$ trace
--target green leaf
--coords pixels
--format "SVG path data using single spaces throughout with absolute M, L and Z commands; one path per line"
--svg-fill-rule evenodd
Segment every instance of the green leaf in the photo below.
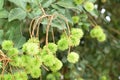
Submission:
M 20 31 L 20 25 L 21 25 L 20 21 L 16 20 L 13 21 L 5 23 L 7 24 L 4 26 L 4 28 L 6 31 L 5 32 L 5 36 L 4 37 L 9 40 L 13 40 L 14 37 L 20 35 L 21 34 Z
M 57 13 L 60 13 L 65 14 L 65 9 L 60 7 L 59 5 L 55 4 L 51 4 L 51 7 L 57 10 Z
M 27 14 L 27 17 L 31 19 L 35 17 L 40 16 L 41 13 L 42 15 L 41 9 L 40 11 L 39 7 L 35 7 L 37 8 L 34 8 L 32 12 Z
M 64 1 L 60 1 L 56 3 L 58 5 L 65 8 L 75 8 L 75 5 L 74 5 L 72 0 L 66 0 Z
M 8 28 L 8 32 L 7 30 L 5 34 L 6 39 L 12 40 L 14 36 L 14 28 L 12 26 L 9 30 Z
M 11 10 L 8 16 L 8 21 L 11 21 L 16 19 L 21 20 L 25 19 L 26 15 L 26 13 L 23 9 L 19 8 L 15 8 Z
M 55 0 L 43 0 L 42 2 L 42 6 L 45 8 L 49 7 Z
M 1 19 L 0 20 L 0 27 L 4 26 L 7 22 L 7 20 L 3 18 Z
M 64 21 L 60 19 L 56 19 L 52 21 L 54 22 L 51 23 L 51 27 L 54 27 L 60 30 L 66 29 L 66 25 Z M 46 24 L 47 26 L 48 22 L 49 21 L 45 20 L 41 23 L 43 24 L 45 29 L 46 29 Z
M 8 11 L 4 9 L 3 9 L 1 10 L 0 11 L 0 18 L 7 18 L 8 16 Z
M 0 45 L 2 43 L 3 39 L 3 34 L 4 34 L 2 29 L 1 31 L 0 29 Z
M 2 9 L 4 4 L 4 0 L 0 0 L 0 9 Z
M 65 11 L 65 17 L 67 18 L 68 22 L 72 23 L 73 24 L 71 15 L 69 10 L 67 8 Z
M 97 18 L 99 13 L 98 12 L 95 8 L 93 11 L 89 12 L 91 15 Z
M 26 4 L 24 0 L 8 0 L 13 3 L 19 7 L 25 10 L 26 8 Z
M 21 48 L 24 43 L 26 42 L 26 38 L 21 35 L 17 36 L 14 38 L 15 47 L 20 48 Z
M 58 28 L 60 30 L 66 29 L 66 27 L 65 23 L 62 23 L 62 24 L 56 21 L 54 23 L 53 22 L 51 26 L 54 27 Z
M 21 33 L 21 26 L 24 24 L 20 22 L 22 21 L 15 20 L 14 21 L 8 22 L 5 27 L 6 27 L 7 30 L 6 31 L 4 34 L 5 39 L 10 40 L 12 40 L 14 42 L 14 46 L 18 48 L 22 48 L 21 47 L 26 40 L 25 36 L 24 38 L 23 35 Z

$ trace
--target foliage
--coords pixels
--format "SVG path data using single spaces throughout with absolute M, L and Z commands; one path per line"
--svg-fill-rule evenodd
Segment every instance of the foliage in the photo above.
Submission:
M 105 15 L 113 14 L 114 12 L 110 12 L 108 8 L 103 4 L 109 4 L 114 1 L 112 1 L 102 0 L 45 0 L 0 0 L 0 43 L 1 47 L 0 54 L 0 68 L 1 74 L 0 76 L 1 80 L 39 80 L 37 79 L 44 80 L 101 80 L 116 80 L 119 75 L 119 53 L 120 43 L 119 38 L 120 33 L 116 30 L 120 28 L 117 27 L 119 20 L 114 20 L 114 17 L 111 17 L 112 20 L 111 23 L 105 19 Z M 102 3 L 109 11 L 105 14 L 100 13 Z M 116 26 L 115 29 L 107 26 Z M 98 4 L 98 8 L 95 7 L 95 4 Z

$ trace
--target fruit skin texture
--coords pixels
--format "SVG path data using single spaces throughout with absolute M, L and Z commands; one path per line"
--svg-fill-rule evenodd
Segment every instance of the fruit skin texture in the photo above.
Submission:
M 68 62 L 73 63 L 74 63 L 78 62 L 79 58 L 79 56 L 76 52 L 72 52 L 68 54 L 67 58 Z
M 102 42 L 106 40 L 106 36 L 104 32 L 103 33 L 103 29 L 99 26 L 95 26 L 90 32 L 90 36 L 93 38 L 98 38 L 96 39 L 100 42 Z
M 80 39 L 74 36 L 71 36 L 69 41 L 69 45 L 73 47 L 74 46 L 78 46 L 80 42 Z
M 36 38 L 30 38 L 27 42 L 23 44 L 22 51 L 30 55 L 35 55 L 39 53 L 39 48 L 40 50 L 39 44 L 39 40 Z
M 56 53 L 57 49 L 57 45 L 54 43 L 48 43 L 48 45 L 46 46 L 44 46 L 44 49 L 48 50 L 47 49 L 51 52 L 54 53 Z
M 32 73 L 30 73 L 33 78 L 39 78 L 41 75 L 41 69 L 37 68 L 35 68 L 30 72 Z
M 93 10 L 94 8 L 94 4 L 93 3 L 88 1 L 89 2 L 85 2 L 84 7 L 88 12 Z
M 100 36 L 102 33 L 103 35 L 103 30 L 99 27 L 101 26 L 94 26 L 96 27 L 92 29 L 90 33 L 91 37 L 94 38 Z
M 96 39 L 100 42 L 102 42 L 106 40 L 106 36 L 107 35 L 103 34 L 101 35 Z
M 54 61 L 55 59 L 55 64 L 54 62 L 53 66 L 50 67 L 51 71 L 56 72 L 62 68 L 63 64 L 59 59 L 55 58 Z
M 7 54 L 9 56 L 14 56 L 18 54 L 19 52 L 17 48 L 13 48 L 9 49 L 9 50 Z
M 25 52 L 31 55 L 34 55 L 39 53 L 39 47 L 37 43 L 30 43 L 28 42 L 24 44 L 22 49 L 23 51 L 24 52 Z
M 72 28 L 71 31 L 71 35 L 72 35 L 78 38 L 82 38 L 84 34 L 82 30 L 83 29 L 76 28 Z
M 22 72 L 15 72 L 14 75 L 15 76 L 13 76 L 12 77 L 12 79 L 9 80 L 11 80 L 14 78 L 13 77 L 15 78 L 14 79 L 17 80 L 27 80 L 28 79 L 27 75 L 24 71 Z
M 39 43 L 39 39 L 37 38 L 33 37 L 29 39 L 28 42 L 31 43 Z
M 77 28 L 72 28 L 71 31 L 71 33 L 69 41 L 69 45 L 72 46 L 78 46 L 80 42 L 80 40 L 83 36 L 84 34 L 82 30 L 83 29 Z
M 45 55 L 43 59 L 44 64 L 47 66 L 53 66 L 53 65 L 55 62 L 55 57 L 53 55 L 49 54 L 47 55 Z
M 4 40 L 2 44 L 2 49 L 4 50 L 8 50 L 12 48 L 13 48 L 13 42 L 9 40 Z
M 61 38 L 58 42 L 58 49 L 62 51 L 64 51 L 64 50 L 68 49 L 69 45 L 68 40 L 67 38 Z

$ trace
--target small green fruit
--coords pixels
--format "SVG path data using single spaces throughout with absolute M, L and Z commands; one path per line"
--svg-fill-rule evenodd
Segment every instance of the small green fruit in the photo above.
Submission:
M 102 76 L 100 80 L 107 80 L 107 77 L 106 76 Z
M 72 17 L 73 23 L 78 23 L 79 21 L 79 16 L 74 16 Z
M 55 62 L 52 67 L 51 65 L 50 68 L 53 72 L 55 72 L 61 69 L 63 65 L 63 64 L 59 59 L 55 58 L 55 60 L 54 58 Z
M 31 72 L 31 76 L 34 78 L 39 78 L 41 75 L 41 69 L 37 68 L 34 68 Z
M 90 36 L 93 38 L 100 36 L 102 33 L 103 35 L 103 31 L 100 27 L 96 27 L 92 29 L 90 33 Z
M 12 56 L 16 56 L 18 53 L 19 52 L 17 48 L 13 48 L 9 49 L 9 50 L 7 54 L 9 57 Z
M 57 49 L 57 45 L 54 43 L 48 43 L 48 45 L 46 47 L 45 45 L 43 49 L 47 49 L 46 50 L 48 49 L 51 53 L 56 53 Z
M 106 36 L 107 35 L 103 34 L 101 35 L 96 39 L 100 42 L 102 42 L 106 40 Z
M 4 40 L 2 43 L 2 49 L 5 50 L 11 50 L 9 49 L 13 48 L 13 42 L 9 40 Z
M 67 59 L 70 63 L 74 63 L 78 62 L 79 58 L 79 56 L 76 52 L 72 52 L 68 54 Z
M 85 2 L 84 7 L 87 11 L 92 11 L 94 8 L 94 4 L 91 2 Z
M 69 45 L 68 40 L 67 38 L 62 38 L 58 41 L 57 45 L 58 43 L 58 49 L 62 51 L 63 51 L 67 49 L 68 49 Z
M 69 45 L 73 47 L 74 46 L 78 46 L 80 42 L 80 38 L 76 37 L 73 35 L 71 37 L 70 36 Z
M 83 37 L 84 33 L 83 33 L 82 29 L 76 28 L 72 28 L 71 31 L 72 36 L 76 37 L 80 38 L 79 39 Z
M 47 55 L 45 55 L 43 59 L 44 64 L 47 66 L 53 66 L 53 65 L 55 62 L 55 57 L 53 55 L 49 54 Z

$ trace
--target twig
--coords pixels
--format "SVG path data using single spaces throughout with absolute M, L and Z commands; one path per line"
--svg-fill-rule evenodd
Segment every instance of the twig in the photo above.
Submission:
M 55 42 L 54 31 L 52 27 L 52 37 L 54 44 Z
M 46 35 L 46 45 L 48 45 L 48 34 L 51 23 L 53 19 L 54 15 L 53 15 L 48 18 L 49 20 L 48 25 L 47 23 Z
M 42 66 L 45 70 L 49 71 L 49 70 L 45 65 L 44 67 L 44 63 Z
M 45 14 L 46 16 L 46 14 L 43 8 L 39 2 L 39 4 L 40 8 L 44 16 Z

